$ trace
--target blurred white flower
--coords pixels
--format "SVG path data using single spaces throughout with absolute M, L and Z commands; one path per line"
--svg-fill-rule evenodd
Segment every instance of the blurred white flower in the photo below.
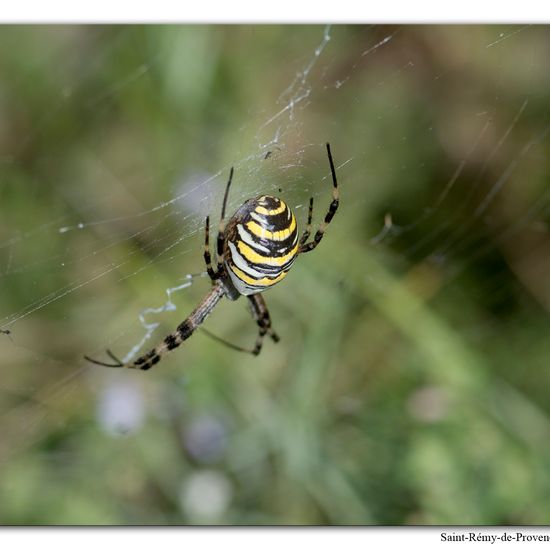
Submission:
M 223 473 L 213 470 L 203 470 L 192 474 L 183 482 L 180 498 L 181 506 L 183 510 L 189 517 L 191 521 L 204 522 L 215 522 L 220 520 L 226 511 L 232 497 L 233 491 L 231 482 Z
M 100 396 L 96 412 L 98 422 L 102 429 L 108 434 L 112 436 L 120 436 L 135 432 L 142 426 L 145 412 L 144 407 L 143 395 L 140 387 L 125 378 L 124 382 L 115 382 L 110 384 L 104 388 Z

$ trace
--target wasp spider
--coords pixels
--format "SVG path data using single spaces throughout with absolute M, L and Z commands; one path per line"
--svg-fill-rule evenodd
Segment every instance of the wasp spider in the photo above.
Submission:
M 163 355 L 180 346 L 204 321 L 223 296 L 233 301 L 244 295 L 249 300 L 253 317 L 258 326 L 259 333 L 253 350 L 246 350 L 230 344 L 231 347 L 257 355 L 260 351 L 265 336 L 269 335 L 274 342 L 278 342 L 279 338 L 272 328 L 270 316 L 265 302 L 260 293 L 282 280 L 287 274 L 299 254 L 314 250 L 322 239 L 326 228 L 331 221 L 338 208 L 339 202 L 337 179 L 329 143 L 326 147 L 332 176 L 332 201 L 321 225 L 309 242 L 313 209 L 313 198 L 310 199 L 306 229 L 299 240 L 296 219 L 288 205 L 278 198 L 265 195 L 247 200 L 226 223 L 225 214 L 228 195 L 233 175 L 232 167 L 224 196 L 217 240 L 217 267 L 213 267 L 210 253 L 209 238 L 210 230 L 209 217 L 206 218 L 204 256 L 208 275 L 212 281 L 212 289 L 189 316 L 155 348 L 134 360 L 124 363 L 107 349 L 107 353 L 113 362 L 108 364 L 85 356 L 91 363 L 108 367 L 123 367 L 147 370 L 160 361 Z

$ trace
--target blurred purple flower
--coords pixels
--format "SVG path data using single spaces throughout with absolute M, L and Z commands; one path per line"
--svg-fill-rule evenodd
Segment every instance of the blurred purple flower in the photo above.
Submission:
M 227 431 L 225 426 L 219 419 L 212 415 L 204 415 L 194 418 L 184 430 L 183 439 L 185 447 L 191 456 L 200 463 L 213 463 L 221 458 L 227 446 Z

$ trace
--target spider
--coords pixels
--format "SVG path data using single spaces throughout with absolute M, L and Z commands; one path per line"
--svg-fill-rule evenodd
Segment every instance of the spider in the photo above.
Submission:
M 165 354 L 177 348 L 194 333 L 224 296 L 233 301 L 245 295 L 251 307 L 252 315 L 258 326 L 258 335 L 253 350 L 248 350 L 229 344 L 232 348 L 258 355 L 262 348 L 264 338 L 267 334 L 276 343 L 280 338 L 273 329 L 269 312 L 261 293 L 279 282 L 284 278 L 299 255 L 314 250 L 322 239 L 326 228 L 332 220 L 338 208 L 339 198 L 337 179 L 330 147 L 327 142 L 326 147 L 332 178 L 332 201 L 321 225 L 309 243 L 313 210 L 313 196 L 310 200 L 306 228 L 299 240 L 296 219 L 290 208 L 280 198 L 264 195 L 247 200 L 225 224 L 225 212 L 234 170 L 231 168 L 224 195 L 217 239 L 217 267 L 213 268 L 210 250 L 210 219 L 206 216 L 204 254 L 207 272 L 212 282 L 212 289 L 188 317 L 156 347 L 134 360 L 125 363 L 119 360 L 110 350 L 105 351 L 113 362 L 107 363 L 85 356 L 86 360 L 97 365 L 116 368 L 121 367 L 147 370 L 160 361 Z

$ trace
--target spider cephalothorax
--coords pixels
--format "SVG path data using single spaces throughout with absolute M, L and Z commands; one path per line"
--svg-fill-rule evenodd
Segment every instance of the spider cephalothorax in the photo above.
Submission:
M 114 363 L 106 363 L 86 357 L 92 363 L 110 367 L 126 367 L 147 370 L 159 361 L 164 354 L 176 348 L 192 334 L 211 312 L 223 296 L 235 301 L 242 295 L 248 298 L 254 319 L 258 325 L 259 331 L 255 346 L 252 350 L 245 350 L 236 346 L 231 347 L 257 355 L 260 351 L 266 333 L 276 342 L 280 339 L 272 328 L 268 309 L 260 293 L 282 280 L 288 272 L 299 254 L 311 251 L 318 245 L 338 208 L 339 200 L 336 174 L 329 144 L 326 144 L 332 178 L 332 201 L 321 225 L 309 243 L 314 199 L 310 199 L 306 229 L 299 240 L 296 219 L 290 208 L 281 199 L 266 195 L 247 200 L 225 224 L 225 211 L 233 173 L 231 169 L 224 196 L 216 248 L 217 254 L 217 265 L 215 270 L 212 264 L 209 240 L 210 228 L 209 217 L 206 218 L 204 257 L 208 273 L 213 283 L 211 291 L 187 318 L 155 348 L 134 360 L 124 363 L 107 350 Z

